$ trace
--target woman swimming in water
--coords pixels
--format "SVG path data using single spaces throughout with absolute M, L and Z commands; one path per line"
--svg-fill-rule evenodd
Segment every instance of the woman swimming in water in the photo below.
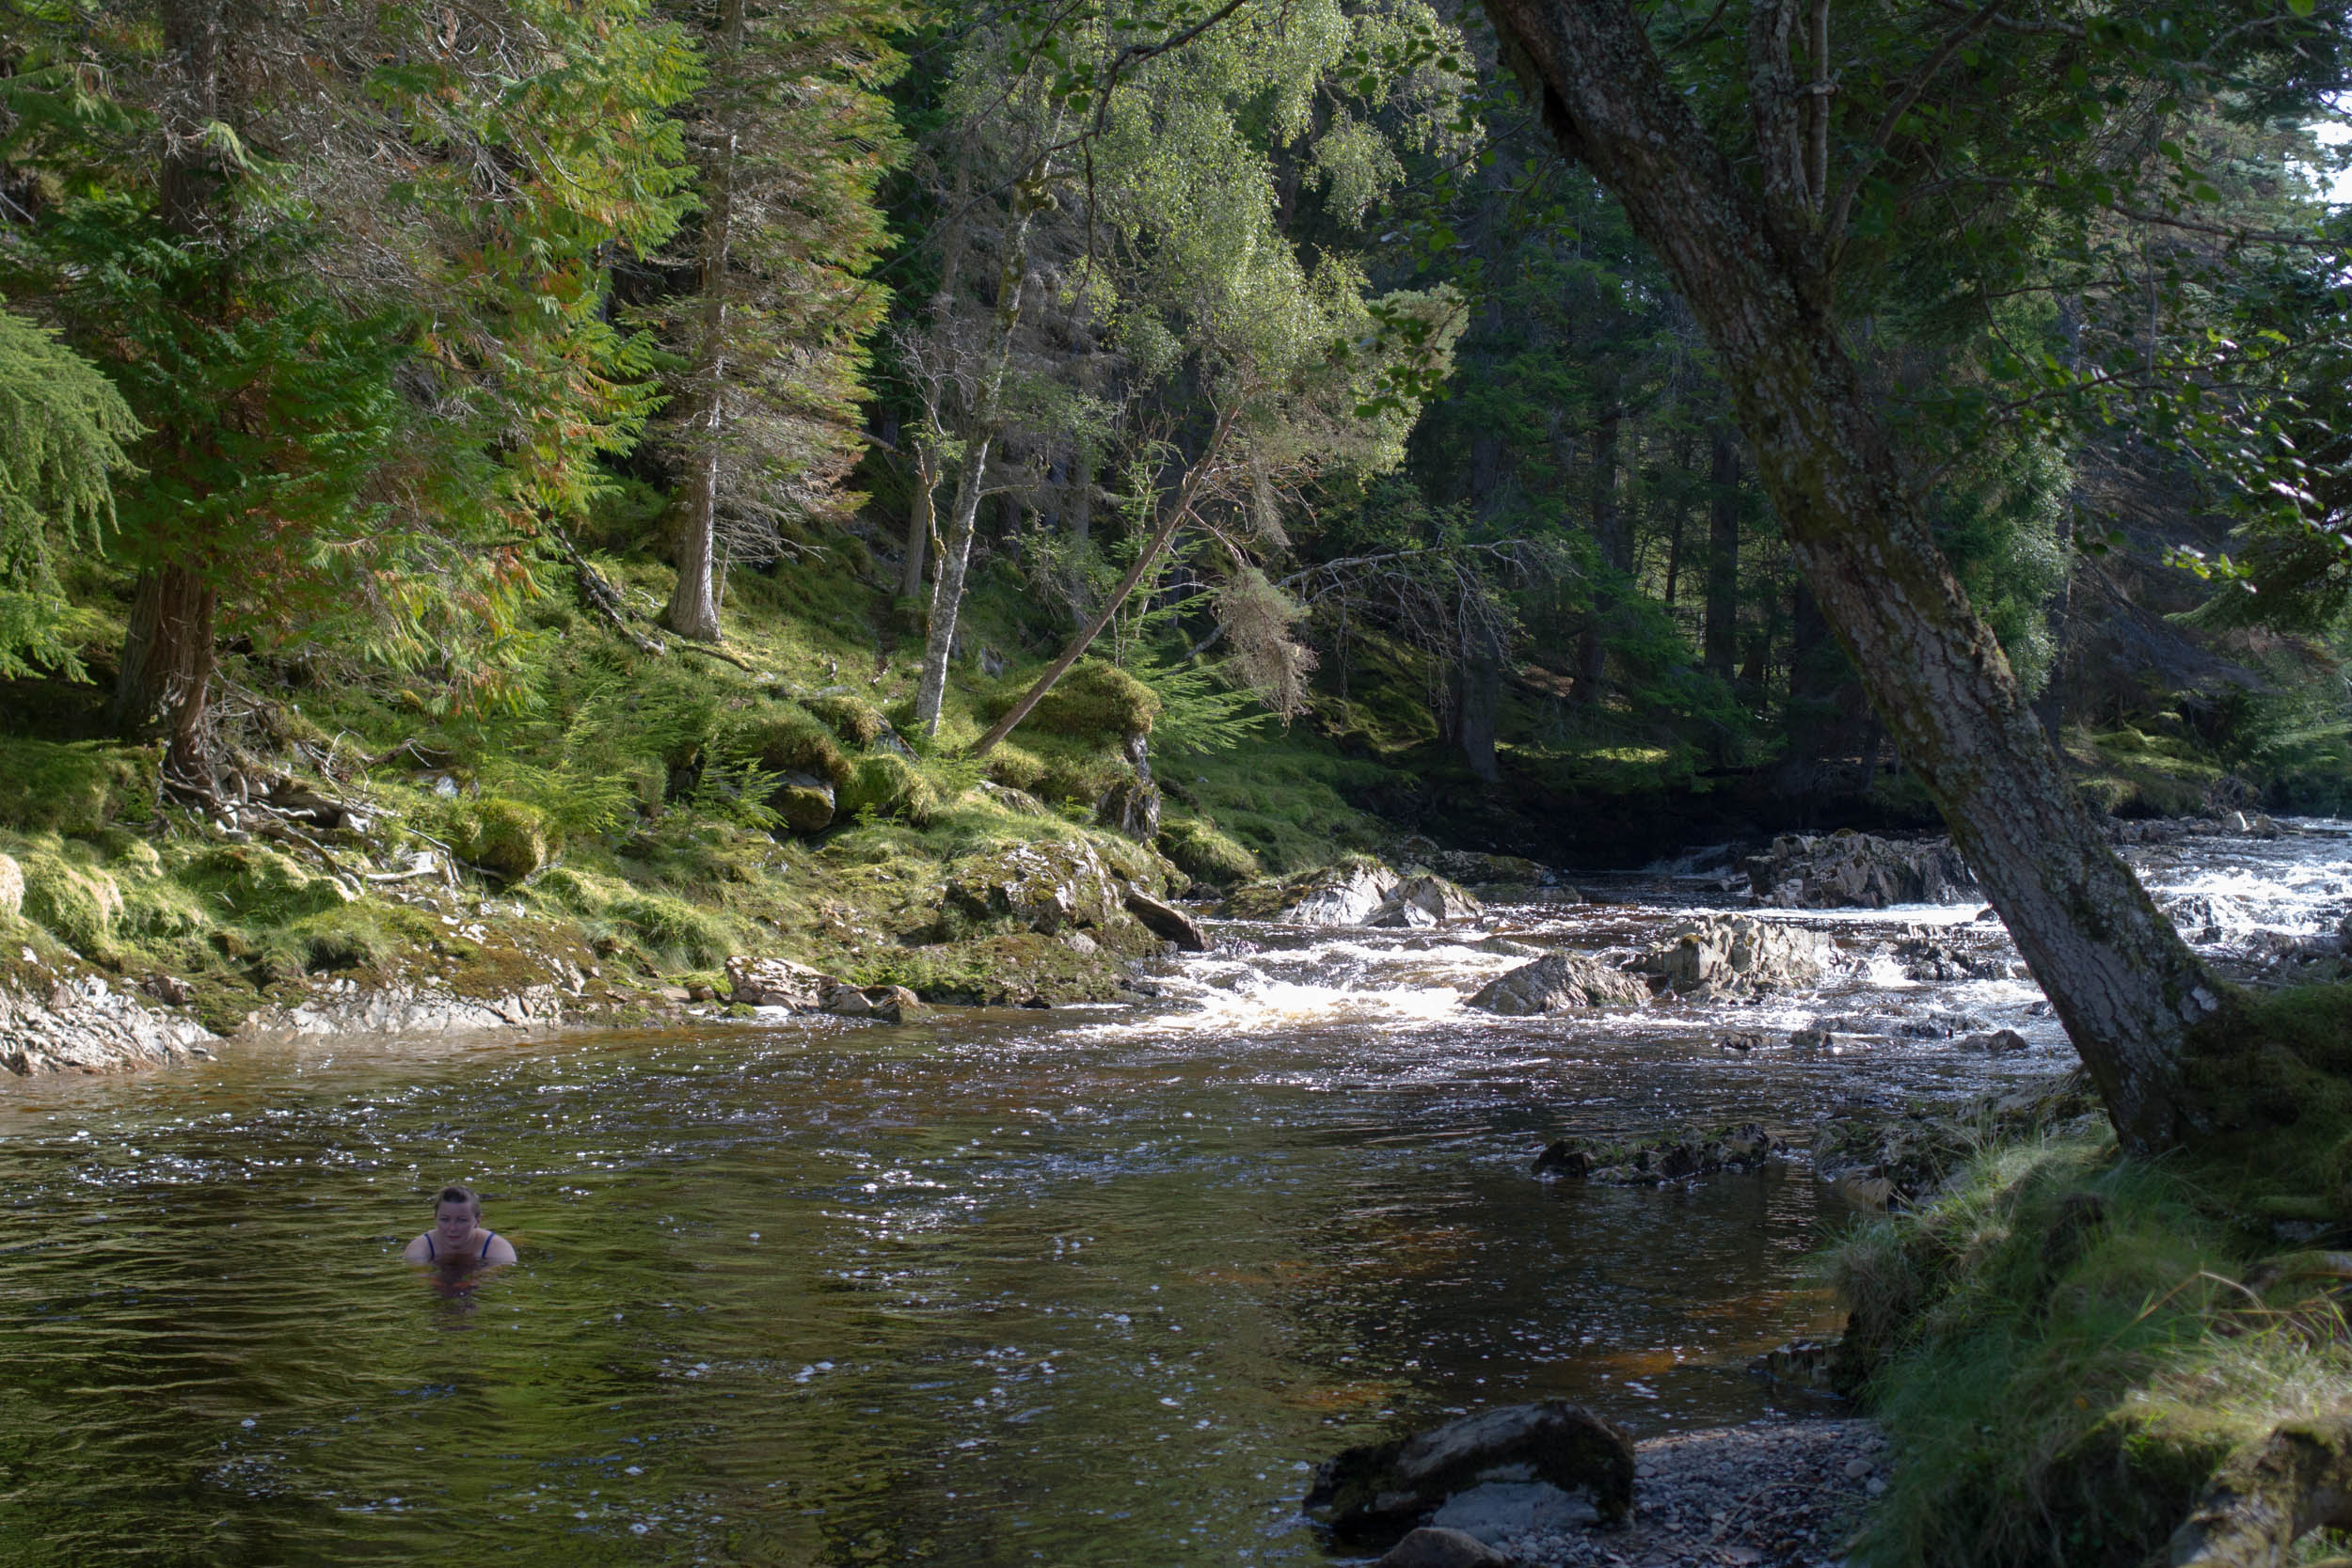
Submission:
M 476 1267 L 516 1262 L 517 1255 L 509 1242 L 481 1227 L 481 1202 L 476 1194 L 464 1186 L 451 1185 L 442 1189 L 435 1201 L 435 1227 L 410 1243 L 403 1256 L 408 1261 L 432 1263 L 445 1267 Z

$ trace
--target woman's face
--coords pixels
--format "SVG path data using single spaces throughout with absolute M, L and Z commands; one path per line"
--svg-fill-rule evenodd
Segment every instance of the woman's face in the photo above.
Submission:
M 470 1207 L 465 1203 L 445 1202 L 437 1206 L 435 1227 L 437 1236 L 443 1241 L 453 1244 L 464 1243 L 471 1234 L 476 1226 L 476 1216 Z

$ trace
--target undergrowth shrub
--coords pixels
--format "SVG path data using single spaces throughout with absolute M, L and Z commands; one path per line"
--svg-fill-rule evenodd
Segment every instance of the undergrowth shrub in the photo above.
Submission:
M 156 764 L 153 750 L 96 741 L 56 743 L 10 736 L 0 742 L 0 824 L 32 832 L 92 833 L 119 818 L 148 817 L 156 788 Z
M 667 960 L 684 960 L 687 967 L 697 969 L 719 968 L 734 950 L 732 935 L 725 922 L 713 912 L 674 897 L 647 893 L 635 893 L 612 902 L 608 912 L 633 934 L 642 945 Z
M 1165 817 L 1156 843 L 1159 849 L 1192 879 L 1221 888 L 1256 879 L 1263 874 L 1256 858 L 1247 848 L 1208 823 L 1196 818 L 1170 814 Z

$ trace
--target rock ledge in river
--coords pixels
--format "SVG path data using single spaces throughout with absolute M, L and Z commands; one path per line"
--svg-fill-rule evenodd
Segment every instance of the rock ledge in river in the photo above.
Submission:
M 1895 904 L 1951 902 L 1973 896 L 1978 885 L 1963 856 L 1945 838 L 1901 842 L 1847 831 L 1826 836 L 1783 835 L 1763 854 L 1747 860 L 1753 899 L 1759 905 L 1787 908 L 1884 908 Z
M 1500 975 L 1466 1000 L 1466 1006 L 1504 1016 L 1521 1017 L 1615 1004 L 1633 1005 L 1647 1001 L 1650 990 L 1641 979 L 1611 966 L 1595 955 L 1556 951 Z
M 18 1076 L 55 1071 L 105 1071 L 156 1066 L 200 1054 L 216 1037 L 194 1022 L 149 1008 L 130 993 L 115 989 L 101 975 L 56 979 L 43 999 L 0 985 L 0 1067 Z
M 783 959 L 731 957 L 726 965 L 733 1001 L 755 1006 L 778 1006 L 801 1013 L 821 1013 L 897 1023 L 915 1015 L 924 1006 L 913 990 L 896 984 L 858 987 L 810 967 Z
M 1712 915 L 1678 929 L 1665 944 L 1647 955 L 1634 967 L 1656 978 L 1662 990 L 1694 1001 L 1814 986 L 1823 977 L 1826 942 L 1819 933 L 1802 927 L 1744 915 Z

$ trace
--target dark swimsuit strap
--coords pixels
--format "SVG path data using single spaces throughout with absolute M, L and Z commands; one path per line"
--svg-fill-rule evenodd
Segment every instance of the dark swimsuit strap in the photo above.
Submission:
M 490 1232 L 485 1235 L 485 1239 L 482 1245 L 480 1256 L 483 1259 L 486 1260 L 488 1245 L 496 1239 L 496 1232 Z
M 437 1250 L 435 1244 L 430 1232 L 425 1236 L 428 1245 L 428 1260 L 436 1260 L 437 1256 Z

